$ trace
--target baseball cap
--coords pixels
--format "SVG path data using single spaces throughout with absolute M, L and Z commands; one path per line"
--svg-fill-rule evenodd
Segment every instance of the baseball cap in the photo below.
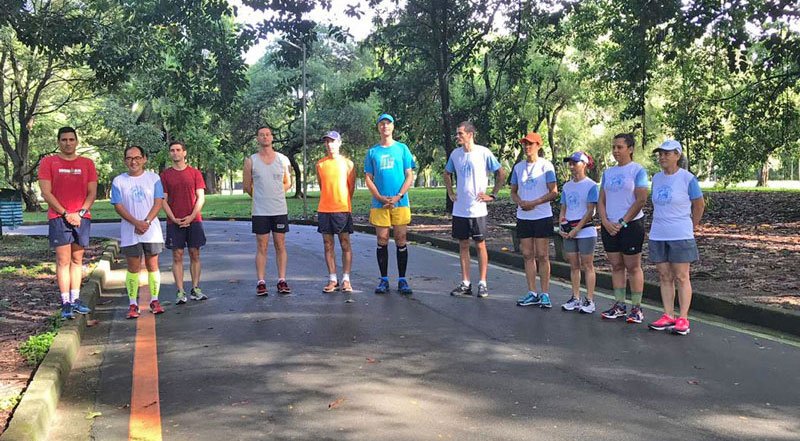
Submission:
M 589 160 L 588 156 L 584 153 L 580 151 L 574 153 L 568 157 L 563 158 L 563 162 L 567 162 L 571 161 L 578 162 L 582 162 L 586 164 L 589 164 Z
M 340 140 L 341 138 L 340 134 L 336 131 L 329 131 L 322 137 L 323 141 L 325 138 L 328 138 L 332 140 Z
M 524 140 L 530 143 L 538 143 L 539 145 L 543 144 L 541 136 L 538 133 L 534 132 L 529 132 L 526 136 L 520 139 L 519 141 L 521 144 Z
M 660 151 L 670 151 L 675 150 L 678 154 L 682 154 L 682 146 L 678 141 L 674 140 L 666 140 L 657 148 L 652 152 L 656 153 Z
M 394 118 L 390 115 L 386 113 L 382 113 L 378 118 L 376 122 L 376 124 L 381 122 L 383 120 L 387 120 L 392 123 L 394 123 Z

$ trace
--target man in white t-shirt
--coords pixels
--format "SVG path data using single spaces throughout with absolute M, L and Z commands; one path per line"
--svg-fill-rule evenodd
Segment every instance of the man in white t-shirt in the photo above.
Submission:
M 459 240 L 462 281 L 450 294 L 454 296 L 472 295 L 472 288 L 470 278 L 470 237 L 474 240 L 477 252 L 480 275 L 477 297 L 483 298 L 488 296 L 487 278 L 488 256 L 485 241 L 486 232 L 487 202 L 495 201 L 499 190 L 505 178 L 505 173 L 495 156 L 488 148 L 474 143 L 475 127 L 470 121 L 464 121 L 458 125 L 456 133 L 457 143 L 462 146 L 452 152 L 446 164 L 444 178 L 448 196 L 453 201 L 452 222 L 452 237 Z M 491 194 L 485 194 L 488 184 L 487 179 L 490 172 L 494 174 L 495 184 Z M 456 191 L 452 189 L 452 175 L 456 175 Z

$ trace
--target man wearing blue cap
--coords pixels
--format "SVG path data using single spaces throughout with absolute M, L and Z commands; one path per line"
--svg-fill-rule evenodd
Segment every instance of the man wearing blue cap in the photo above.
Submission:
M 398 270 L 398 291 L 407 296 L 413 293 L 405 277 L 408 258 L 406 239 L 407 226 L 411 219 L 410 205 L 407 192 L 413 181 L 413 172 L 415 162 L 407 145 L 393 139 L 394 119 L 391 115 L 383 113 L 377 118 L 377 129 L 381 138 L 380 142 L 371 148 L 366 155 L 364 168 L 366 177 L 366 184 L 373 196 L 370 213 L 370 223 L 375 226 L 377 239 L 377 259 L 381 275 L 379 283 L 375 290 L 378 295 L 389 292 L 388 267 L 388 252 L 389 228 L 393 226 Z

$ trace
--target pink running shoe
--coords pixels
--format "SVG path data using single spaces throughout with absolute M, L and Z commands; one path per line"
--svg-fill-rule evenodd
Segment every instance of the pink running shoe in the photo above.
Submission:
M 653 330 L 662 331 L 669 328 L 673 327 L 676 323 L 675 319 L 664 313 L 658 320 L 649 324 L 648 327 Z
M 690 325 L 688 319 L 679 316 L 675 322 L 675 324 L 672 330 L 675 333 L 681 335 L 685 335 L 689 334 L 690 330 Z

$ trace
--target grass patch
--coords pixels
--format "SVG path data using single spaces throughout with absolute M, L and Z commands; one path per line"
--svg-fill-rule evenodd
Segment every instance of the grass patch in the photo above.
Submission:
M 19 348 L 19 353 L 25 358 L 27 363 L 31 366 L 38 366 L 42 361 L 46 355 L 61 325 L 61 319 L 57 314 L 52 316 L 48 320 L 49 322 L 48 331 L 35 335 L 29 337 Z
M 0 397 L 0 411 L 8 411 L 13 409 L 17 405 L 21 398 L 20 394 L 4 397 Z
M 54 274 L 55 267 L 48 239 L 39 237 L 32 237 L 17 235 L 6 235 L 0 241 L 0 278 L 4 278 L 20 276 L 35 278 L 41 275 L 47 275 Z
M 18 276 L 36 278 L 43 275 L 51 275 L 55 274 L 55 264 L 50 262 L 39 262 L 41 263 L 23 264 L 17 266 L 13 265 L 7 265 L 0 269 L 0 278 L 7 277 L 14 277 Z

